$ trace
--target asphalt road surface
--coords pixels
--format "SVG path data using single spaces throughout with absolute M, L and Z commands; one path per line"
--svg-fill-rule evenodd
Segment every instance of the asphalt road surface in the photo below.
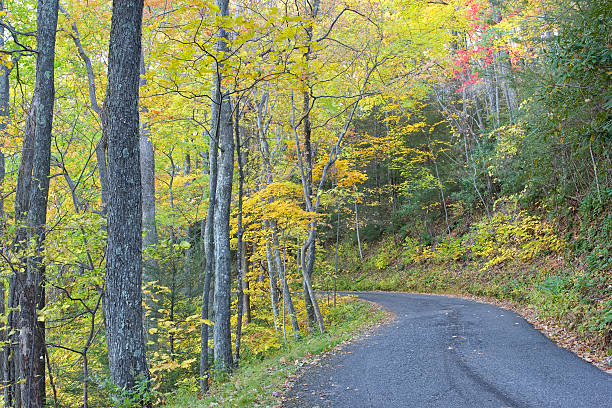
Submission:
M 360 298 L 373 301 L 394 312 L 398 316 L 392 323 L 378 327 L 373 334 L 344 347 L 341 352 L 323 359 L 320 365 L 306 372 L 296 383 L 283 406 L 287 408 L 321 407 L 394 407 L 471 407 L 486 408 L 561 407 L 576 408 L 583 407 L 612 408 L 612 376 L 585 362 L 570 352 L 559 347 L 516 314 L 493 306 L 451 297 L 394 293 L 359 293 Z

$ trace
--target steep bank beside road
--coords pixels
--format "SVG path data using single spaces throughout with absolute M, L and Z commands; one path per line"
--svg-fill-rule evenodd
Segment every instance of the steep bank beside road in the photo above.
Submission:
M 336 276 L 338 290 L 370 291 L 374 290 L 448 294 L 472 297 L 510 309 L 520 314 L 556 342 L 605 370 L 612 370 L 612 297 L 612 290 L 604 273 L 596 274 L 588 272 L 577 263 L 572 264 L 563 251 L 556 252 L 543 251 L 530 259 L 516 257 L 518 250 L 509 247 L 517 243 L 497 242 L 495 250 L 511 252 L 511 257 L 496 265 L 486 266 L 496 253 L 483 256 L 474 253 L 472 246 L 476 240 L 480 246 L 494 248 L 494 243 L 487 241 L 475 234 L 466 237 L 452 237 L 434 247 L 418 247 L 412 242 L 398 243 L 390 236 L 368 245 L 364 251 L 364 260 L 360 259 L 356 246 L 345 240 L 338 248 L 340 271 Z M 333 270 L 326 275 L 322 272 L 318 283 L 321 290 L 333 287 Z M 530 235 L 526 240 L 527 244 L 543 246 L 544 238 Z M 328 251 L 328 264 L 333 265 L 334 249 Z

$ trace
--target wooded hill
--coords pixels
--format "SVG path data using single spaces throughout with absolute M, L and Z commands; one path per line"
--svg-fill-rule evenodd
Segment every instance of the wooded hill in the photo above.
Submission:
M 612 220 L 611 97 L 612 53 L 612 7 L 608 1 L 496 0 L 281 1 L 43 0 L 0 0 L 1 57 L 0 94 L 0 316 L 0 383 L 6 407 L 72 406 L 149 406 L 166 402 L 180 394 L 204 397 L 213 382 L 272 353 L 359 318 L 357 307 L 321 302 L 314 292 L 323 289 L 395 289 L 472 292 L 534 305 L 541 313 L 579 331 L 601 350 L 610 347 L 612 324 Z

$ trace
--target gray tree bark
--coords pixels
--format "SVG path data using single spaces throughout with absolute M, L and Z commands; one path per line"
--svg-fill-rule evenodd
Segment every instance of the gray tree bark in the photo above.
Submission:
M 314 259 L 309 257 L 305 258 L 305 253 L 306 255 L 308 246 L 314 247 L 316 240 L 316 223 L 315 226 L 310 228 L 308 239 L 302 247 L 301 250 L 301 260 L 300 264 L 303 278 L 303 282 L 305 294 L 305 298 L 309 298 L 312 306 L 314 315 L 319 328 L 320 334 L 325 332 L 324 322 L 318 304 L 311 280 L 311 273 L 314 267 Z
M 266 256 L 268 273 L 269 277 L 270 293 L 271 303 L 275 330 L 279 331 L 278 319 L 279 317 L 278 300 L 277 283 L 274 263 L 272 257 L 271 246 L 269 242 L 266 242 Z M 266 222 L 266 226 L 269 227 L 269 222 Z
M 26 227 L 27 213 L 29 209 L 30 191 L 34 153 L 34 147 L 36 120 L 36 115 L 38 108 L 38 98 L 36 92 L 32 98 L 29 110 L 26 118 L 20 163 L 18 171 L 14 206 L 15 210 L 14 216 L 16 228 L 14 245 L 12 249 L 20 260 L 21 268 L 9 277 L 9 287 L 7 305 L 10 310 L 7 324 L 10 342 L 9 353 L 16 357 L 19 353 L 19 340 L 18 336 L 20 319 L 19 306 L 19 294 L 24 290 L 26 275 L 25 270 L 26 266 L 23 258 L 28 232 Z M 21 388 L 18 382 L 20 378 L 20 359 L 12 358 L 8 360 L 8 381 L 10 385 L 7 405 L 17 407 L 21 406 Z
M 307 172 L 301 152 L 300 142 L 297 130 L 294 99 L 291 93 L 291 124 L 292 130 L 296 144 L 296 150 L 305 203 L 306 210 L 315 214 L 318 213 L 320 204 L 321 194 L 329 169 L 335 162 L 339 156 L 341 148 L 344 138 L 348 132 L 350 124 L 363 95 L 358 96 L 349 113 L 342 130 L 338 136 L 336 143 L 331 149 L 329 153 L 328 159 L 323 168 L 321 176 L 317 188 L 314 203 L 309 192 L 313 189 L 309 186 Z M 317 221 L 314 217 L 310 225 L 308 233 L 308 237 L 301 248 L 300 255 L 300 267 L 302 271 L 304 287 L 305 297 L 309 299 L 312 304 L 314 314 L 321 333 L 324 333 L 324 324 L 312 286 L 311 277 L 315 260 L 314 253 L 316 245 L 317 229 Z M 381 63 L 377 61 L 368 69 L 362 87 L 363 89 L 368 84 L 370 76 Z M 318 10 L 318 1 L 314 2 L 314 10 Z
M 222 87 L 223 76 L 221 72 L 221 63 L 216 63 L 216 74 L 213 87 L 213 117 L 218 116 L 217 124 L 211 128 L 211 137 L 218 139 L 219 155 L 216 194 L 216 202 L 214 218 L 215 262 L 215 281 L 213 311 L 214 315 L 213 338 L 215 367 L 219 371 L 230 371 L 233 365 L 231 341 L 230 312 L 231 296 L 231 265 L 230 242 L 230 226 L 229 226 L 234 164 L 234 149 L 232 104 L 229 95 Z M 218 34 L 217 49 L 226 55 L 229 51 L 228 47 L 229 35 L 224 29 L 220 29 Z M 217 0 L 220 16 L 229 16 L 229 0 Z
M 183 176 L 186 176 L 190 174 L 191 172 L 191 157 L 190 153 L 186 153 L 184 157 L 183 174 Z M 197 171 L 197 160 L 195 163 L 196 166 L 195 171 Z
M 311 125 L 309 112 L 311 108 L 309 91 L 303 92 L 303 122 L 304 144 L 306 159 L 306 170 L 305 174 L 306 178 L 304 194 L 310 198 L 312 195 L 312 175 L 314 164 L 314 160 L 311 143 Z M 303 281 L 305 306 L 307 313 L 308 321 L 311 331 L 314 330 L 314 326 L 316 318 L 312 301 L 308 295 L 307 286 L 306 281 Z M 316 245 L 313 243 L 306 248 L 307 254 L 307 265 L 309 265 L 305 272 L 310 277 L 312 276 L 313 268 L 316 255 Z M 312 41 L 312 29 L 310 26 L 307 30 L 309 41 Z M 310 53 L 310 47 L 306 54 L 306 62 Z M 313 20 L 317 16 L 312 16 Z M 317 228 L 313 226 L 312 228 Z
M 156 244 L 158 240 L 155 217 L 156 213 L 155 204 L 155 159 L 150 126 L 149 122 L 142 121 L 140 131 L 140 161 L 143 215 L 142 220 L 144 233 L 143 240 L 143 247 L 145 247 Z M 141 56 L 140 67 L 141 80 L 140 81 L 140 87 L 146 86 L 146 81 L 144 77 L 146 70 L 143 52 Z M 141 104 L 140 107 L 140 113 L 144 116 L 148 112 L 148 108 Z
M 139 142 L 139 120 L 138 99 L 139 91 L 143 0 L 114 0 L 110 34 L 107 91 L 103 112 L 108 144 L 108 164 L 110 193 L 108 207 L 108 229 L 105 303 L 106 333 L 111 381 L 120 388 L 132 389 L 138 380 L 148 381 L 149 374 L 146 362 L 143 329 L 142 294 L 142 205 Z
M 8 79 L 9 72 L 8 68 L 4 66 L 0 66 L 0 136 L 5 133 L 9 119 L 9 103 L 10 99 L 9 78 Z M 0 361 L 0 385 L 5 402 L 9 401 L 9 382 L 10 378 L 8 370 L 9 366 L 7 349 L 9 348 L 4 345 L 7 339 L 7 332 L 5 328 L 0 331 Z M 5 225 L 4 198 L 5 168 L 5 158 L 4 154 L 0 149 L 0 234 L 4 233 Z M 0 280 L 0 315 L 4 315 L 6 310 L 5 289 L 4 280 Z M 0 25 L 0 48 L 4 48 L 4 28 Z M 4 1 L 0 0 L 0 12 L 4 11 Z M 0 23 L 3 19 L 0 15 Z M 1 252 L 5 249 L 0 249 Z
M 273 249 L 270 242 L 266 242 L 266 254 L 270 284 L 270 293 L 274 320 L 275 330 L 279 329 L 278 321 L 279 313 L 278 309 L 277 277 L 281 280 L 281 288 L 285 305 L 289 305 L 290 309 L 293 309 L 293 305 L 288 288 L 285 291 L 285 286 L 283 265 L 280 261 L 280 253 L 278 249 L 278 241 L 276 223 L 272 221 L 266 221 L 264 226 L 271 231 Z M 262 169 L 265 182 L 268 185 L 272 183 L 274 179 L 272 166 L 273 156 L 270 151 L 267 136 L 268 131 L 271 120 L 271 116 L 266 117 L 265 108 L 269 101 L 269 95 L 267 92 L 262 95 L 261 101 L 256 101 L 257 109 L 256 121 L 260 152 L 263 164 Z M 269 202 L 274 201 L 270 197 Z M 284 318 L 283 320 L 283 329 L 284 327 Z
M 202 221 L 201 231 L 204 238 L 205 266 L 203 288 L 202 296 L 201 313 L 202 319 L 209 320 L 209 309 L 211 286 L 211 282 L 214 270 L 213 257 L 212 228 L 212 217 L 209 203 L 209 215 L 207 215 L 207 219 Z M 200 344 L 201 348 L 200 357 L 200 391 L 202 395 L 208 391 L 209 351 L 208 343 L 209 337 L 208 325 L 202 321 L 200 329 Z
M 239 173 L 238 200 L 238 216 L 237 247 L 237 319 L 235 335 L 234 364 L 237 366 L 240 356 L 240 351 L 242 328 L 242 321 L 244 309 L 244 301 L 243 282 L 245 271 L 243 259 L 245 256 L 244 252 L 245 246 L 243 240 L 244 233 L 243 220 L 243 203 L 245 170 L 245 158 L 242 153 L 242 146 L 239 123 L 240 115 L 240 102 L 239 98 L 236 102 L 235 136 L 236 138 L 236 153 Z
M 250 268 L 250 263 L 248 257 L 248 247 L 245 241 L 243 241 L 243 254 L 242 258 L 243 266 L 243 270 L 245 274 L 245 278 L 243 282 L 244 306 L 243 306 L 245 321 L 247 324 L 251 322 L 251 314 L 250 287 L 249 280 L 246 276 Z
M 341 201 L 338 196 L 338 201 L 336 210 L 337 216 L 336 234 L 335 253 L 335 272 L 333 278 L 333 285 L 334 307 L 336 307 L 337 289 L 337 276 L 339 271 L 338 260 L 339 237 L 340 235 L 340 205 Z
M 359 254 L 361 260 L 363 260 L 363 255 L 361 242 L 360 235 L 358 217 L 357 196 L 355 196 L 354 204 L 355 218 L 356 237 L 357 239 Z M 356 187 L 354 190 L 356 194 Z
M 55 94 L 54 81 L 55 42 L 58 14 L 58 0 L 40 0 L 37 7 L 37 55 L 35 93 L 39 97 L 36 115 L 32 177 L 29 194 L 29 210 L 27 215 L 28 229 L 28 243 L 35 245 L 27 260 L 25 285 L 19 296 L 20 316 L 20 338 L 19 345 L 20 375 L 24 380 L 21 384 L 21 403 L 24 408 L 43 407 L 45 398 L 44 322 L 38 322 L 38 309 L 44 306 L 44 291 L 43 287 L 44 269 L 42 262 L 42 253 L 46 229 L 46 218 L 50 169 L 53 110 Z
M 220 103 L 221 115 L 218 134 L 220 154 L 218 168 L 216 196 L 216 205 L 214 217 L 215 263 L 215 278 L 214 307 L 215 323 L 213 332 L 214 356 L 217 369 L 221 371 L 229 371 L 233 365 L 232 360 L 230 319 L 231 265 L 230 242 L 230 229 L 229 224 L 234 162 L 234 146 L 232 134 L 232 108 L 228 95 L 224 97 L 217 99 Z
M 320 333 L 324 333 L 324 325 L 322 317 L 319 310 L 316 298 L 312 289 L 311 278 L 311 273 L 314 267 L 314 263 L 315 259 L 314 254 L 316 243 L 316 234 L 317 222 L 314 218 L 309 225 L 308 236 L 300 250 L 299 263 L 303 278 L 304 296 L 306 309 L 312 309 L 308 314 L 312 313 L 319 326 Z M 311 197 L 311 186 L 308 180 L 306 167 L 302 155 L 295 117 L 295 107 L 292 94 L 291 100 L 292 106 L 292 130 L 296 143 L 297 156 L 301 179 L 306 210 L 317 214 L 316 206 L 314 206 Z M 314 331 L 314 325 L 309 316 L 308 320 L 311 332 Z M 327 169 L 324 169 L 322 180 L 325 178 Z
M 0 68 L 0 135 L 5 133 L 9 119 L 9 103 L 10 99 L 9 78 L 8 79 L 9 69 L 3 65 Z M 5 158 L 4 154 L 0 149 L 0 231 L 2 231 L 4 227 L 4 193 L 5 171 Z M 4 28 L 0 24 L 0 48 L 4 48 L 5 41 L 4 38 Z M 4 0 L 0 0 L 0 14 L 4 11 Z M 4 302 L 4 291 L 2 291 L 2 299 Z M 0 15 L 0 22 L 4 21 L 3 20 L 2 16 Z M 0 364 L 2 364 L 2 358 L 0 358 Z
M 273 248 L 274 258 L 279 278 L 281 281 L 283 297 L 283 307 L 287 307 L 295 339 L 298 339 L 300 331 L 293 303 L 286 278 L 286 272 L 284 263 L 281 258 L 280 249 L 280 245 L 278 237 L 278 227 L 276 221 L 271 221 L 270 224 L 273 242 Z M 283 325 L 284 327 L 284 320 Z
M 212 132 L 209 132 L 208 173 L 209 171 L 209 200 L 207 216 L 204 224 L 202 233 L 204 245 L 205 263 L 201 311 L 202 319 L 209 319 L 210 310 L 209 306 L 210 302 L 211 285 L 215 269 L 213 225 L 216 202 L 218 143 L 217 137 L 212 138 Z M 202 323 L 200 329 L 201 341 L 200 364 L 200 390 L 202 394 L 206 393 L 208 389 L 209 354 L 208 351 L 209 329 L 207 323 Z M 213 106 L 213 112 L 211 125 L 211 129 L 216 127 L 217 115 Z
M 305 194 L 310 198 L 312 195 L 312 175 L 314 164 L 316 159 L 313 153 L 311 141 L 311 129 L 310 112 L 311 108 L 310 99 L 309 79 L 307 73 L 306 80 L 306 90 L 302 93 L 303 101 L 303 122 L 304 146 L 306 157 L 306 173 Z M 313 37 L 313 24 L 318 15 L 320 0 L 304 0 L 303 6 L 305 15 L 310 19 L 312 24 L 307 24 L 305 28 L 308 44 L 312 43 Z M 316 318 L 315 308 L 312 301 L 308 295 L 307 282 L 303 281 L 304 297 L 309 326 L 313 331 Z M 310 280 L 313 271 L 316 254 L 316 246 L 314 241 L 306 249 L 307 269 L 304 271 Z M 311 46 L 308 45 L 304 54 L 308 70 L 308 62 L 311 56 Z M 311 228 L 316 228 L 316 224 L 313 224 Z

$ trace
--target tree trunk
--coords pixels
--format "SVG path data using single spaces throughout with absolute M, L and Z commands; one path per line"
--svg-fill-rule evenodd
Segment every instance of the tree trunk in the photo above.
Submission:
M 141 187 L 142 201 L 142 225 L 144 233 L 142 239 L 143 249 L 158 243 L 158 235 L 156 225 L 155 178 L 155 159 L 151 133 L 150 123 L 147 120 L 140 125 L 139 146 L 140 152 Z M 143 281 L 146 283 L 156 280 L 156 272 L 159 268 L 158 264 L 154 258 L 146 258 L 143 263 Z M 142 79 L 145 74 L 144 53 L 141 57 L 140 68 L 141 77 L 140 84 L 141 88 L 146 85 L 146 80 Z M 148 111 L 146 106 L 140 105 L 140 116 L 144 118 Z
M 251 318 L 250 291 L 250 286 L 248 277 L 247 273 L 250 268 L 250 264 L 249 259 L 247 253 L 247 249 L 246 242 L 243 241 L 243 247 L 242 258 L 244 275 L 243 280 L 243 284 L 244 304 L 243 308 L 245 317 L 245 323 L 251 323 Z
M 170 306 L 169 321 L 174 322 L 176 302 L 176 280 L 177 270 L 176 266 L 173 261 L 171 269 L 171 276 L 170 299 Z M 171 360 L 175 360 L 175 335 L 173 331 L 170 331 L 169 335 L 170 355 Z M 173 244 L 175 243 L 173 238 Z
M 188 153 L 186 153 L 184 157 L 183 176 L 187 176 L 188 175 L 191 173 L 191 155 Z M 195 163 L 196 167 L 195 169 L 197 172 L 197 160 Z
M 301 266 L 305 295 L 305 299 L 309 300 L 312 307 L 314 316 L 319 328 L 320 333 L 324 333 L 325 331 L 324 323 L 312 285 L 311 280 L 311 273 L 314 267 L 314 251 L 316 235 L 316 226 L 311 228 L 307 242 L 302 246 L 301 257 L 302 255 Z M 313 248 L 310 256 L 304 257 L 304 254 L 307 250 L 308 245 Z
M 303 284 L 305 307 L 307 314 L 307 320 L 311 331 L 314 331 L 315 327 L 316 320 L 316 316 L 313 303 L 309 294 L 308 283 L 304 277 Z M 314 243 L 306 247 L 306 267 L 302 269 L 304 276 L 311 280 L 312 272 L 314 268 L 314 261 L 316 256 L 315 251 L 315 245 Z M 309 233 L 313 232 L 311 230 Z
M 210 301 L 211 285 L 214 274 L 215 264 L 213 227 L 216 202 L 216 198 L 218 150 L 218 139 L 212 135 L 212 130 L 209 134 L 208 170 L 209 176 L 209 200 L 207 216 L 202 233 L 204 245 L 205 265 L 201 312 L 203 319 L 209 319 L 210 311 L 209 305 Z M 208 358 L 208 347 L 209 331 L 208 326 L 204 321 L 201 325 L 200 381 L 200 390 L 202 394 L 208 392 L 208 373 L 209 367 Z M 211 125 L 211 129 L 216 127 L 218 111 L 214 111 L 214 105 Z
M 2 390 L 3 401 L 8 401 L 9 384 L 8 363 L 8 358 L 7 336 L 6 325 L 4 328 L 0 329 L 0 387 Z M 0 153 L 0 235 L 4 234 L 5 224 L 4 201 L 1 197 L 4 193 L 5 167 L 4 156 L 2 150 Z M 0 280 L 0 316 L 4 316 L 6 312 L 6 299 L 4 279 Z M 4 118 L 0 117 L 0 132 L 2 132 L 3 122 Z M 0 101 L 0 114 L 4 114 L 2 101 Z M 4 252 L 4 255 L 8 255 L 3 247 L 0 251 Z M 0 89 L 2 86 L 2 77 L 0 77 Z M 4 96 L 0 94 L 0 99 Z M 0 31 L 0 37 L 2 34 Z
M 16 229 L 13 250 L 20 261 L 22 269 L 18 270 L 15 274 L 9 277 L 9 288 L 7 305 L 10 310 L 8 317 L 8 336 L 10 341 L 9 354 L 15 356 L 19 355 L 19 340 L 18 335 L 20 318 L 19 305 L 19 294 L 24 290 L 26 277 L 23 255 L 25 248 L 28 233 L 25 227 L 30 198 L 30 188 L 32 180 L 32 170 L 33 166 L 36 117 L 39 102 L 36 92 L 32 98 L 25 125 L 20 164 L 18 169 L 17 184 L 14 207 L 15 207 L 15 221 Z M 7 404 L 17 407 L 21 407 L 21 388 L 18 382 L 20 378 L 20 359 L 11 357 L 8 361 L 8 381 L 10 386 Z
M 38 322 L 38 309 L 44 306 L 44 292 L 43 287 L 44 267 L 42 263 L 42 252 L 46 229 L 46 218 L 49 184 L 53 111 L 55 92 L 54 81 L 55 42 L 58 14 L 58 1 L 54 0 L 38 1 L 37 14 L 37 57 L 35 93 L 38 97 L 35 128 L 32 182 L 29 193 L 29 208 L 27 216 L 28 226 L 28 245 L 35 243 L 32 253 L 28 258 L 25 286 L 19 296 L 20 316 L 20 351 L 19 355 L 21 376 L 24 380 L 21 384 L 22 406 L 26 408 L 43 407 L 45 398 L 44 322 Z
M 208 390 L 209 350 L 208 343 L 209 337 L 208 324 L 203 320 L 209 320 L 209 299 L 214 266 L 213 259 L 212 219 L 211 204 L 209 204 L 209 212 L 206 221 L 203 220 L 201 229 L 204 240 L 205 264 L 204 278 L 202 295 L 201 314 L 202 321 L 200 329 L 200 345 L 201 349 L 200 354 L 200 392 L 203 396 Z M 212 185 L 212 177 L 211 179 L 211 187 Z
M 144 233 L 143 240 L 143 249 L 148 246 L 157 244 L 158 240 L 155 217 L 156 212 L 155 205 L 155 160 L 150 125 L 148 121 L 143 121 L 140 128 L 140 136 L 139 140 L 140 146 L 140 161 L 142 193 L 142 220 Z M 140 83 L 140 87 L 145 87 L 146 81 L 143 77 L 146 73 L 144 58 L 144 54 L 142 54 L 140 64 L 140 72 L 141 78 Z M 141 104 L 140 107 L 140 115 L 145 116 L 148 112 L 148 108 Z
M 10 97 L 9 79 L 8 77 L 10 70 L 5 66 L 0 64 L 0 136 L 4 136 L 9 121 L 10 105 L 9 107 Z M 0 149 L 0 234 L 4 229 L 4 194 L 5 172 L 5 158 L 4 154 Z M 4 29 L 2 25 L 0 25 L 0 49 L 4 49 Z M 4 0 L 0 0 L 0 23 L 4 21 L 1 15 L 4 11 Z M 0 376 L 3 376 L 3 360 L 0 356 Z M 4 291 L 2 291 L 2 299 L 4 302 Z M 0 377 L 1 382 L 5 377 Z M 2 315 L 4 312 L 2 309 Z
M 286 278 L 286 274 L 284 262 L 282 261 L 280 253 L 280 246 L 278 236 L 278 229 L 275 221 L 271 221 L 270 223 L 273 242 L 273 249 L 274 257 L 279 278 L 281 281 L 283 296 L 283 307 L 287 307 L 291 322 L 295 338 L 298 339 L 300 331 L 294 307 Z
M 337 210 L 336 208 L 337 216 L 336 234 L 335 253 L 335 272 L 333 278 L 333 287 L 334 307 L 336 306 L 337 290 L 337 278 L 339 270 L 338 261 L 339 238 L 340 234 L 340 200 L 338 197 Z
M 306 172 L 301 154 L 299 137 L 297 133 L 294 101 L 292 92 L 291 97 L 291 118 L 292 130 L 296 144 L 296 149 L 305 202 L 307 211 L 312 212 L 315 216 L 319 210 L 322 189 L 328 172 L 339 156 L 343 140 L 349 130 L 350 124 L 357 108 L 358 104 L 362 97 L 360 95 L 353 105 L 346 120 L 343 128 L 329 154 L 329 158 L 323 168 L 318 186 L 314 206 L 310 194 L 311 188 L 307 182 Z M 311 275 L 314 268 L 317 231 L 317 220 L 314 216 L 309 227 L 308 237 L 301 248 L 300 256 L 301 260 L 300 264 L 304 281 L 304 285 L 305 299 L 310 300 L 320 331 L 324 333 L 324 324 L 312 286 L 311 279 Z M 378 65 L 374 64 L 368 71 L 364 80 L 363 87 L 365 88 L 371 75 Z M 318 0 L 315 0 L 313 8 L 314 16 L 318 8 Z
M 138 107 L 141 49 L 141 32 L 143 0 L 114 0 L 109 45 L 107 91 L 104 110 L 108 148 L 109 187 L 107 257 L 105 302 L 106 336 L 111 381 L 121 388 L 132 389 L 138 381 L 149 381 L 149 375 L 145 354 L 143 327 L 142 296 L 142 208 L 139 137 L 139 112 Z M 149 401 L 140 401 L 145 405 Z
M 279 315 L 278 306 L 278 297 L 276 281 L 276 275 L 278 275 L 274 273 L 274 263 L 272 257 L 272 253 L 269 241 L 266 244 L 266 252 L 267 266 L 269 277 L 270 293 L 274 324 L 275 330 L 279 331 L 278 319 Z M 269 226 L 269 222 L 266 222 L 266 225 Z
M 215 257 L 215 282 L 213 307 L 215 322 L 213 329 L 214 359 L 217 371 L 230 371 L 233 365 L 232 356 L 230 319 L 231 291 L 231 264 L 230 241 L 230 212 L 232 193 L 234 162 L 234 145 L 232 119 L 232 106 L 229 94 L 223 89 L 222 84 L 223 77 L 220 64 L 216 64 L 216 74 L 214 83 L 212 116 L 217 118 L 216 126 L 211 127 L 211 136 L 218 139 L 219 155 L 214 221 Z M 220 29 L 218 34 L 217 50 L 227 54 L 229 51 L 228 47 L 229 35 L 224 29 Z M 220 15 L 225 17 L 229 15 L 229 0 L 216 0 Z
M 257 109 L 257 115 L 256 119 L 258 140 L 260 147 L 260 151 L 263 163 L 263 174 L 266 185 L 270 185 L 273 181 L 272 157 L 267 139 L 267 133 L 269 122 L 264 120 L 265 113 L 264 108 L 266 106 L 269 96 L 267 92 L 262 97 L 261 101 L 256 101 Z M 272 251 L 270 242 L 266 242 L 266 257 L 268 269 L 271 301 L 275 330 L 279 330 L 278 317 L 279 317 L 278 304 L 278 297 L 276 281 L 275 262 L 272 258 Z M 271 230 L 271 225 L 270 221 L 265 221 L 265 228 Z M 267 202 L 271 203 L 274 198 L 270 198 Z
M 305 306 L 308 317 L 308 323 L 312 333 L 314 330 L 314 321 L 316 318 L 316 311 L 319 307 L 316 303 L 316 298 L 311 297 L 311 273 L 314 266 L 316 242 L 316 220 L 313 220 L 309 226 L 308 237 L 300 249 L 299 262 L 300 268 L 302 272 L 304 293 Z M 292 113 L 291 118 L 292 130 L 296 144 L 296 150 L 306 210 L 316 214 L 316 210 L 312 203 L 311 196 L 311 185 L 308 180 L 307 170 L 302 156 L 295 115 L 295 107 L 293 97 L 291 93 L 291 101 Z M 322 328 L 322 319 L 319 325 Z M 323 174 L 322 180 L 325 175 Z
M 9 71 L 3 64 L 0 68 L 0 138 L 4 138 L 6 129 L 8 124 L 10 111 L 9 106 L 10 99 L 9 78 L 8 79 Z M 8 371 L 9 367 L 8 356 L 7 336 L 6 325 L 0 332 L 0 387 L 2 390 L 3 401 L 8 404 L 9 400 L 9 386 L 10 376 Z M 5 226 L 4 197 L 5 169 L 5 158 L 4 154 L 0 149 L 0 235 L 4 234 Z M 0 315 L 4 316 L 6 309 L 4 278 L 0 282 Z M 4 28 L 0 24 L 0 48 L 4 48 Z M 4 11 L 4 1 L 0 0 L 0 13 Z M 0 15 L 0 23 L 3 19 Z M 7 251 L 3 248 L 0 251 Z
M 100 182 L 101 200 L 101 205 L 100 212 L 103 217 L 107 215 L 110 192 L 109 191 L 109 181 L 106 152 L 107 150 L 107 140 L 105 127 L 103 120 L 102 132 L 102 136 L 96 146 L 95 151 L 99 178 Z
M 237 319 L 235 337 L 234 365 L 235 363 L 237 366 L 240 355 L 240 347 L 242 328 L 242 322 L 244 307 L 243 281 L 245 272 L 243 259 L 244 255 L 243 234 L 244 236 L 243 220 L 243 216 L 242 212 L 243 208 L 244 181 L 245 175 L 243 158 L 241 154 L 242 148 L 240 135 L 239 118 L 240 112 L 239 99 L 236 103 L 236 118 L 235 125 L 236 147 L 236 153 L 238 165 L 239 175 L 238 201 L 237 252 Z
M 219 140 L 220 161 L 218 171 L 216 198 L 216 205 L 214 217 L 215 261 L 215 291 L 214 304 L 215 324 L 213 328 L 215 361 L 217 369 L 221 371 L 229 371 L 232 366 L 231 333 L 230 324 L 231 263 L 230 242 L 230 228 L 229 224 L 234 164 L 234 146 L 232 134 L 231 104 L 228 96 L 218 99 L 221 103 L 221 117 L 218 136 Z
M 311 21 L 305 27 L 308 43 L 304 56 L 306 62 L 305 85 L 305 90 L 302 95 L 304 145 L 306 157 L 306 170 L 305 195 L 307 195 L 309 201 L 312 194 L 312 175 L 314 163 L 316 159 L 313 154 L 311 140 L 310 103 L 309 62 L 311 51 L 311 43 L 313 40 L 313 29 L 314 21 L 318 15 L 319 6 L 320 0 L 315 0 L 312 2 L 305 0 L 303 4 L 305 14 Z M 315 307 L 308 293 L 307 282 L 304 280 L 304 296 L 309 326 L 313 329 L 316 318 Z M 308 281 L 311 278 L 314 266 L 316 246 L 314 242 L 307 249 L 307 269 L 302 271 L 308 276 Z M 307 210 L 312 211 L 312 208 Z
M 361 242 L 360 235 L 358 217 L 357 196 L 356 196 L 354 201 L 355 219 L 356 236 L 357 240 L 360 259 L 363 260 L 363 255 Z M 355 191 L 356 193 L 356 188 Z
M 447 228 L 447 232 L 450 236 L 450 228 L 448 214 L 445 197 L 444 190 L 444 186 L 441 179 L 439 174 L 439 170 L 435 154 L 431 146 L 430 140 L 428 135 L 427 139 L 428 147 L 434 167 L 435 173 L 438 183 L 438 187 L 440 194 L 441 199 L 441 203 L 443 208 L 445 219 L 445 223 Z

